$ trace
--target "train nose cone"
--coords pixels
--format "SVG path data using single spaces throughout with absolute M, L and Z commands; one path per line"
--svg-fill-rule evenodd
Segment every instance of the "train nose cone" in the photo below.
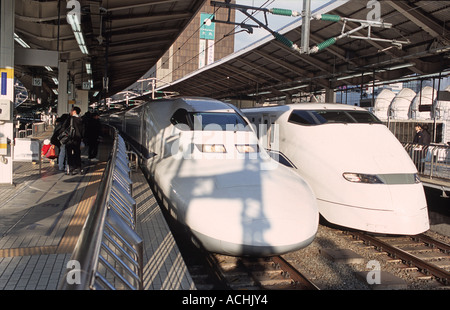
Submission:
M 259 178 L 245 178 L 246 183 L 237 180 L 231 183 L 228 177 L 216 176 L 216 195 L 222 199 L 214 199 L 206 197 L 196 197 L 189 206 L 186 220 L 193 231 L 209 250 L 231 255 L 243 255 L 268 256 L 280 254 L 300 249 L 311 243 L 317 231 L 319 217 L 315 198 L 309 186 L 297 175 L 276 170 L 257 173 Z

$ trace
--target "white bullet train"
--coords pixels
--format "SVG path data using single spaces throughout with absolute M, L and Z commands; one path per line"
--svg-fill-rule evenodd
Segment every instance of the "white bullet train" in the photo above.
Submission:
M 341 104 L 302 103 L 279 106 L 245 109 L 241 110 L 249 121 L 255 125 L 260 139 L 266 148 L 279 152 L 280 159 L 292 164 L 294 170 L 310 184 L 316 196 L 320 214 L 330 223 L 345 227 L 374 233 L 412 235 L 424 232 L 429 229 L 429 222 L 426 197 L 415 166 L 402 146 L 392 133 L 370 112 L 362 108 Z
M 316 235 L 319 219 L 319 215 L 316 200 L 311 187 L 296 173 L 275 161 L 259 146 L 257 137 L 241 113 L 231 105 L 208 98 L 178 98 L 149 102 L 125 112 L 110 115 L 110 124 L 119 128 L 126 138 L 133 140 L 145 157 L 143 167 L 157 188 L 158 195 L 162 194 L 164 205 L 175 219 L 186 226 L 208 251 L 235 256 L 272 256 L 300 249 L 310 244 Z

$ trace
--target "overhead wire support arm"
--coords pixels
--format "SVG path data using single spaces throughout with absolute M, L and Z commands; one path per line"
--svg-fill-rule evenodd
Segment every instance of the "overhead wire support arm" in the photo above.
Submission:
M 302 15 L 297 11 L 288 9 L 278 8 L 271 8 L 271 9 L 259 7 L 255 7 L 237 4 L 234 4 L 229 1 L 221 2 L 215 1 L 211 1 L 210 4 L 215 7 L 224 7 L 229 9 L 248 10 L 261 11 L 266 13 L 270 13 L 275 15 L 290 16 L 296 17 Z
M 342 17 L 338 15 L 326 14 L 318 14 L 311 17 L 310 12 L 310 0 L 304 0 L 304 10 L 303 14 L 293 10 L 276 8 L 268 9 L 236 4 L 232 4 L 230 0 L 225 0 L 225 2 L 211 1 L 211 5 L 215 7 L 224 7 L 229 10 L 234 9 L 238 10 L 252 20 L 258 24 L 256 25 L 241 23 L 236 23 L 229 20 L 224 21 L 213 19 L 216 22 L 238 25 L 250 33 L 253 33 L 253 28 L 263 28 L 269 32 L 279 41 L 288 47 L 301 54 L 311 54 L 316 53 L 334 44 L 340 39 L 348 37 L 348 38 L 378 41 L 390 43 L 398 48 L 402 48 L 402 44 L 410 44 L 409 40 L 402 41 L 393 39 L 387 39 L 372 37 L 372 27 L 385 28 L 391 28 L 392 24 L 381 21 L 371 20 L 365 20 Z M 267 13 L 286 16 L 292 16 L 296 17 L 301 15 L 305 22 L 303 26 L 301 48 L 281 34 L 268 28 Z M 320 20 L 334 22 L 343 22 L 342 30 L 340 35 L 328 39 L 310 48 L 308 47 L 310 29 L 309 24 L 309 20 Z M 263 11 L 266 23 L 262 23 L 246 10 Z M 358 23 L 359 26 L 349 31 L 345 31 L 348 22 Z M 358 36 L 353 34 L 368 27 L 367 36 Z
M 364 20 L 341 17 L 342 16 L 327 14 L 318 14 L 314 16 L 311 19 L 329 21 L 334 22 L 338 22 L 343 21 L 343 25 L 342 27 L 341 34 L 335 37 L 330 38 L 316 45 L 310 49 L 309 53 L 315 53 L 320 51 L 334 44 L 338 40 L 346 37 L 350 38 L 368 40 L 387 42 L 401 48 L 402 44 L 408 44 L 411 42 L 409 40 L 401 41 L 393 39 L 389 39 L 375 38 L 371 36 L 372 32 L 372 27 L 387 28 L 391 28 L 393 24 L 380 21 Z M 348 22 L 353 22 L 358 23 L 361 25 L 345 33 L 345 28 Z M 357 36 L 352 34 L 366 28 L 368 28 L 368 32 L 367 36 Z
M 229 20 L 225 21 L 217 20 L 214 16 L 213 22 L 218 22 L 230 24 L 238 25 L 246 30 L 250 33 L 253 33 L 253 28 L 263 28 L 272 34 L 277 40 L 296 51 L 301 52 L 297 45 L 282 35 L 275 31 L 271 30 L 268 26 L 267 13 L 270 13 L 275 15 L 290 16 L 296 17 L 302 15 L 297 11 L 288 9 L 276 8 L 271 8 L 271 9 L 259 7 L 255 7 L 243 5 L 235 4 L 231 3 L 230 0 L 227 0 L 224 2 L 211 1 L 210 4 L 215 7 L 224 7 L 229 10 L 234 9 L 238 10 L 245 15 L 250 19 L 258 24 L 256 25 L 241 23 L 236 23 Z M 265 23 L 262 23 L 251 14 L 246 11 L 248 10 L 261 11 L 264 13 Z

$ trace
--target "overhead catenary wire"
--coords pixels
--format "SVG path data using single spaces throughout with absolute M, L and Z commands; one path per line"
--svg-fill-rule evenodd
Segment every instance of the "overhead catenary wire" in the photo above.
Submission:
M 337 39 L 333 38 L 329 38 L 331 39 L 326 40 L 319 45 L 320 50 L 324 49 L 329 46 L 335 43 Z M 333 15 L 329 14 L 329 15 L 325 17 L 328 21 L 330 21 L 337 22 L 342 20 L 342 17 L 335 15 Z M 197 54 L 190 59 L 189 60 L 182 64 L 172 71 L 173 73 L 176 69 L 177 70 L 197 57 L 200 53 Z M 229 79 L 231 77 L 240 75 L 237 72 L 236 74 L 232 74 L 228 76 L 223 78 L 223 80 Z M 294 43 L 286 39 L 285 43 L 288 47 L 291 43 L 293 45 Z M 280 35 L 279 34 L 278 40 L 281 41 L 283 40 L 284 36 Z M 223 38 L 214 43 L 215 44 L 219 43 Z M 239 26 L 237 26 L 233 29 L 235 29 Z M 234 30 L 230 32 L 230 33 L 234 31 Z M 282 57 L 279 58 L 282 59 Z
M 198 57 L 202 52 L 201 50 L 200 52 L 195 55 L 168 73 L 163 77 L 160 79 L 164 80 L 167 76 L 169 76 L 179 69 Z M 196 33 L 200 31 L 200 30 L 202 26 L 201 24 L 200 27 L 184 42 L 183 43 L 178 50 L 173 53 L 169 58 L 169 59 L 175 55 L 175 53 L 179 51 Z M 223 40 L 236 30 L 236 28 L 240 25 L 236 25 L 233 30 L 231 30 L 227 35 L 226 33 L 223 37 L 213 43 L 215 44 L 211 45 L 214 46 Z M 268 0 L 259 7 L 262 8 L 274 2 L 274 0 Z M 210 16 L 214 16 L 220 7 L 217 7 L 214 11 Z M 254 11 L 252 14 L 253 15 L 260 11 Z M 248 17 L 242 22 L 244 22 L 250 17 Z M 162 68 L 160 66 L 158 69 Z

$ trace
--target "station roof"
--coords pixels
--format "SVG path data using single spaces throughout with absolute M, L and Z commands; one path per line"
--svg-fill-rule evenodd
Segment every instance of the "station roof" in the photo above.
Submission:
M 175 91 L 183 95 L 207 96 L 219 99 L 234 98 L 256 98 L 271 99 L 296 94 L 300 91 L 312 92 L 327 88 L 335 89 L 348 85 L 357 85 L 374 80 L 388 81 L 415 74 L 422 76 L 441 72 L 450 68 L 450 31 L 449 27 L 450 1 L 428 1 L 409 0 L 405 1 L 378 1 L 381 5 L 381 18 L 383 22 L 393 24 L 390 28 L 371 27 L 371 38 L 385 39 L 389 42 L 347 37 L 341 38 L 332 45 L 316 53 L 307 54 L 297 52 L 270 35 L 263 39 L 231 55 L 200 69 L 168 86 L 160 88 L 166 91 Z M 310 20 L 310 47 L 352 30 L 361 25 L 357 22 L 351 21 Z M 349 0 L 330 1 L 311 14 L 325 13 L 360 20 L 367 20 L 371 8 L 366 1 Z M 278 32 L 295 44 L 301 46 L 302 20 L 300 18 Z M 352 33 L 353 36 L 368 37 L 368 32 L 366 28 Z M 398 43 L 410 41 L 406 44 Z
M 106 97 L 125 89 L 147 72 L 169 48 L 206 0 L 87 0 L 69 1 L 51 0 L 47 1 L 15 0 L 15 25 L 14 32 L 33 49 L 52 51 L 59 51 L 61 60 L 67 60 L 69 73 L 76 88 L 81 88 L 82 82 L 86 82 L 89 78 L 85 68 L 85 63 L 90 63 L 92 67 L 93 91 L 103 89 L 103 76 L 109 77 L 109 85 Z M 43 85 L 41 96 L 45 99 L 56 86 L 51 77 L 58 77 L 58 67 L 52 67 L 53 71 L 48 71 L 42 66 L 27 66 L 15 65 L 15 73 L 27 89 L 32 89 L 32 76 L 41 76 Z M 80 4 L 81 20 L 81 27 L 89 54 L 82 53 L 75 38 L 74 32 L 65 18 L 77 3 Z M 15 44 L 16 52 L 21 48 L 19 44 Z

